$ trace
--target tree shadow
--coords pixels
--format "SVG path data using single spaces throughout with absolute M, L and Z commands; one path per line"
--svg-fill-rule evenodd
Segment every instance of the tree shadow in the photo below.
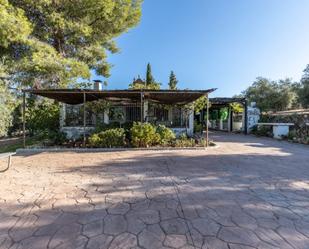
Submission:
M 177 242 L 176 248 L 190 245 L 194 248 L 240 248 L 244 246 L 276 248 L 306 248 L 309 243 L 309 181 L 308 154 L 304 153 L 302 148 L 293 149 L 276 147 L 280 153 L 267 152 L 265 148 L 274 147 L 266 142 L 256 150 L 240 151 L 227 150 L 154 152 L 150 151 L 94 153 L 53 153 L 37 154 L 26 157 L 20 156 L 19 161 L 26 164 L 16 166 L 14 171 L 3 180 L 5 185 L 0 194 L 0 247 L 31 248 L 115 248 L 124 248 L 126 244 L 143 248 L 161 248 Z M 249 142 L 243 147 L 250 147 L 256 140 Z M 179 236 L 171 242 L 169 236 Z M 219 143 L 228 143 L 223 139 Z

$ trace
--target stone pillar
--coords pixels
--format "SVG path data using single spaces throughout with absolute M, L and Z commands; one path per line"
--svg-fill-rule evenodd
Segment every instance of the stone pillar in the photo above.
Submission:
M 66 105 L 65 103 L 61 103 L 60 106 L 60 114 L 59 121 L 60 129 L 65 126 L 66 114 Z
M 103 113 L 104 117 L 104 122 L 105 124 L 109 124 L 109 109 L 105 110 L 104 111 L 104 115 Z
M 187 133 L 189 136 L 192 136 L 194 131 L 194 111 L 192 110 L 190 110 L 188 117 L 189 121 L 189 125 Z
M 223 130 L 223 120 L 221 118 L 219 121 L 219 130 Z
M 143 115 L 144 121 L 148 121 L 148 100 L 144 100 L 143 103 Z

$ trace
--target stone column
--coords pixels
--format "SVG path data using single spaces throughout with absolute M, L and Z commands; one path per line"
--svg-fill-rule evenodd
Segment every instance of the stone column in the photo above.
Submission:
M 66 114 L 66 105 L 65 103 L 61 103 L 60 106 L 60 115 L 59 119 L 60 119 L 59 121 L 60 129 L 65 126 Z
M 144 100 L 143 103 L 143 115 L 144 121 L 148 120 L 148 100 Z
M 187 133 L 189 136 L 192 136 L 194 131 L 194 111 L 192 110 L 190 110 L 188 117 L 189 121 L 189 125 Z
M 107 110 L 104 110 L 104 115 L 103 113 L 104 117 L 104 122 L 105 124 L 109 124 L 109 109 L 105 109 Z

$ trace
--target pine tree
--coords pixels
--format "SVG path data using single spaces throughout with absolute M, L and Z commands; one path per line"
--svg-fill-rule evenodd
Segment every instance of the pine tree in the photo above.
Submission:
M 169 84 L 169 89 L 171 90 L 175 90 L 177 89 L 177 85 L 178 81 L 176 77 L 176 76 L 173 71 L 171 71 L 169 79 L 169 83 L 168 86 Z
M 154 83 L 155 83 L 155 81 L 152 75 L 151 67 L 150 63 L 147 64 L 146 79 L 146 86 L 151 84 Z

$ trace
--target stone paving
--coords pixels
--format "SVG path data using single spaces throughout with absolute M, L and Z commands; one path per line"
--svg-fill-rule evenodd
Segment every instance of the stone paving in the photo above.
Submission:
M 305 146 L 250 136 L 219 134 L 212 135 L 220 147 L 202 151 L 134 151 L 99 153 L 42 153 L 14 156 L 12 168 L 0 175 L 0 248 L 28 249 L 55 248 L 107 248 L 111 249 L 136 248 L 156 249 L 160 248 L 245 249 L 255 248 L 266 249 L 304 249 L 309 247 L 309 147 Z

